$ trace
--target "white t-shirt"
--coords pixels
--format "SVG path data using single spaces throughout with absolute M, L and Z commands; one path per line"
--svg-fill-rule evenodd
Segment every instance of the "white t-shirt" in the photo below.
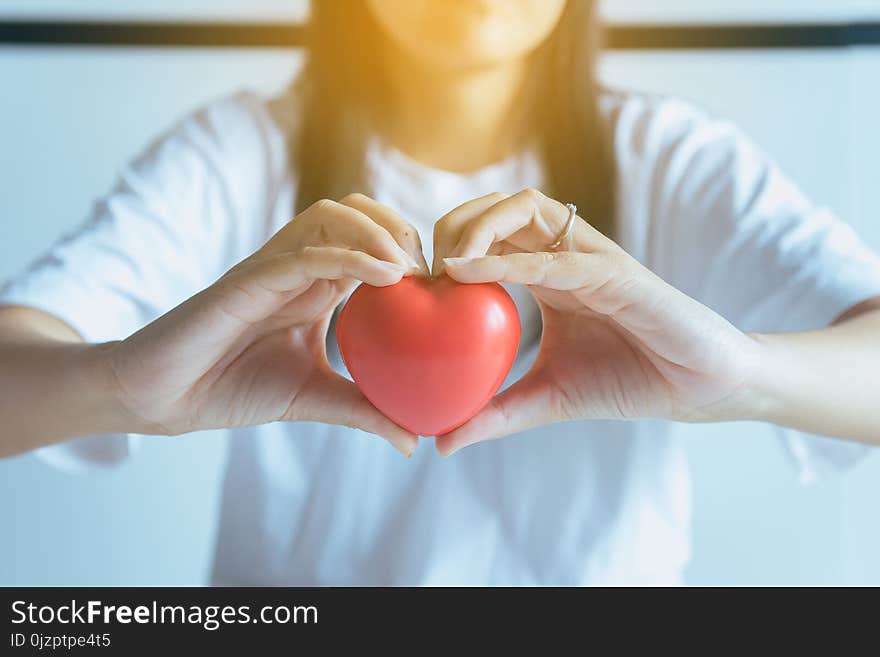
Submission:
M 267 585 L 638 584 L 678 583 L 689 552 L 689 476 L 682 448 L 663 421 L 584 421 L 543 427 L 472 447 L 444 460 L 426 443 L 408 461 L 383 441 L 350 429 L 309 423 L 280 423 L 231 431 L 214 571 L 214 583 Z M 675 99 L 609 94 L 602 100 L 619 167 L 618 239 L 626 250 L 673 285 L 722 314 L 743 330 L 780 331 L 823 327 L 857 302 L 880 294 L 880 261 L 830 212 L 813 206 L 765 155 L 732 126 Z M 296 176 L 288 167 L 286 139 L 296 120 L 296 102 L 289 94 L 268 102 L 250 93 L 215 103 L 184 121 L 125 170 L 116 189 L 97 205 L 92 219 L 11 283 L 0 296 L 0 303 L 36 306 L 62 318 L 90 342 L 123 338 L 205 286 L 259 247 L 292 217 Z M 512 192 L 541 183 L 541 167 L 529 153 L 467 175 L 432 170 L 375 141 L 368 151 L 373 196 L 415 223 L 430 258 L 433 221 L 460 203 L 492 191 Z M 866 449 L 817 437 L 789 434 L 786 443 L 807 474 L 852 461 Z M 55 463 L 114 462 L 129 454 L 132 437 L 99 436 L 40 450 Z M 527 291 L 513 289 L 523 322 L 523 340 L 512 378 L 520 376 L 533 359 L 540 334 L 540 316 Z M 334 368 L 343 369 L 331 334 L 329 354 Z

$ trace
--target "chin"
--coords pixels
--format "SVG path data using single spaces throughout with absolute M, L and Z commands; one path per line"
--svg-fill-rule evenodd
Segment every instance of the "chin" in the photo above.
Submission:
M 389 37 L 408 54 L 434 67 L 456 70 L 494 65 L 525 57 L 551 34 L 559 19 L 566 3 L 562 0 L 368 0 L 374 15 Z
M 516 40 L 509 37 L 510 32 L 506 32 L 497 25 L 482 25 L 467 32 L 461 32 L 448 38 L 435 38 L 429 43 L 422 42 L 420 52 L 414 53 L 435 66 L 452 70 L 461 70 L 491 66 L 518 59 L 528 54 L 529 49 L 518 48 Z

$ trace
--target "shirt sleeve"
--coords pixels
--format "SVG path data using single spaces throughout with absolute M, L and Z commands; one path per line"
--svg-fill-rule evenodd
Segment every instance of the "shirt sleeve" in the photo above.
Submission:
M 260 245 L 260 213 L 264 213 L 266 180 L 272 161 L 266 150 L 267 132 L 254 117 L 260 112 L 257 101 L 243 95 L 215 104 L 191 116 L 159 140 L 123 170 L 114 189 L 97 203 L 86 223 L 60 241 L 0 291 L 0 305 L 20 305 L 40 309 L 65 321 L 88 343 L 123 339 L 211 283 L 232 265 Z M 37 450 L 44 459 L 65 468 L 118 462 L 130 453 L 133 442 L 130 436 L 92 436 Z M 238 221 L 245 214 L 250 221 Z
M 665 100 L 640 119 L 642 180 L 647 181 L 644 204 L 652 210 L 645 246 L 648 265 L 671 284 L 718 312 L 742 330 L 766 333 L 809 330 L 827 326 L 856 304 L 880 295 L 880 258 L 830 210 L 812 203 L 764 152 L 731 123 L 712 119 L 683 102 Z M 813 480 L 824 474 L 851 464 L 870 451 L 868 447 L 779 428 L 780 435 L 804 482 Z

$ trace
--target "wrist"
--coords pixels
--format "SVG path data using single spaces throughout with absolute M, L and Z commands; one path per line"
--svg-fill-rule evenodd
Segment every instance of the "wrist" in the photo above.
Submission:
M 758 334 L 743 334 L 742 346 L 737 350 L 738 376 L 739 382 L 731 392 L 723 398 L 707 406 L 701 407 L 683 419 L 688 422 L 709 423 L 739 421 L 774 421 L 779 403 L 777 392 L 778 386 L 773 377 L 778 376 L 779 368 L 774 364 L 777 357 L 773 343 L 769 336 Z
M 136 433 L 155 433 L 145 421 L 132 413 L 124 402 L 124 394 L 113 366 L 113 354 L 120 344 L 120 341 L 88 345 L 75 356 L 78 362 L 74 370 L 80 372 L 81 384 L 88 397 L 83 402 L 86 408 L 82 416 L 88 418 L 89 425 L 85 434 Z
M 780 354 L 771 334 L 747 333 L 746 338 L 751 342 L 751 349 L 746 359 L 744 381 L 736 396 L 732 408 L 730 420 L 776 422 L 781 413 L 782 403 L 781 391 L 784 390 L 784 383 L 779 380 L 786 369 L 779 364 Z

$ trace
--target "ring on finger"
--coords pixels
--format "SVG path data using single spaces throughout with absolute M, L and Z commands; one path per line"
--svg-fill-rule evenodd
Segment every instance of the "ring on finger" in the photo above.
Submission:
M 575 204 L 571 203 L 564 204 L 569 212 L 567 220 L 564 226 L 560 232 L 556 237 L 555 241 L 548 245 L 547 249 L 558 249 L 564 242 L 568 248 L 568 241 L 573 228 L 577 213 L 577 208 Z

